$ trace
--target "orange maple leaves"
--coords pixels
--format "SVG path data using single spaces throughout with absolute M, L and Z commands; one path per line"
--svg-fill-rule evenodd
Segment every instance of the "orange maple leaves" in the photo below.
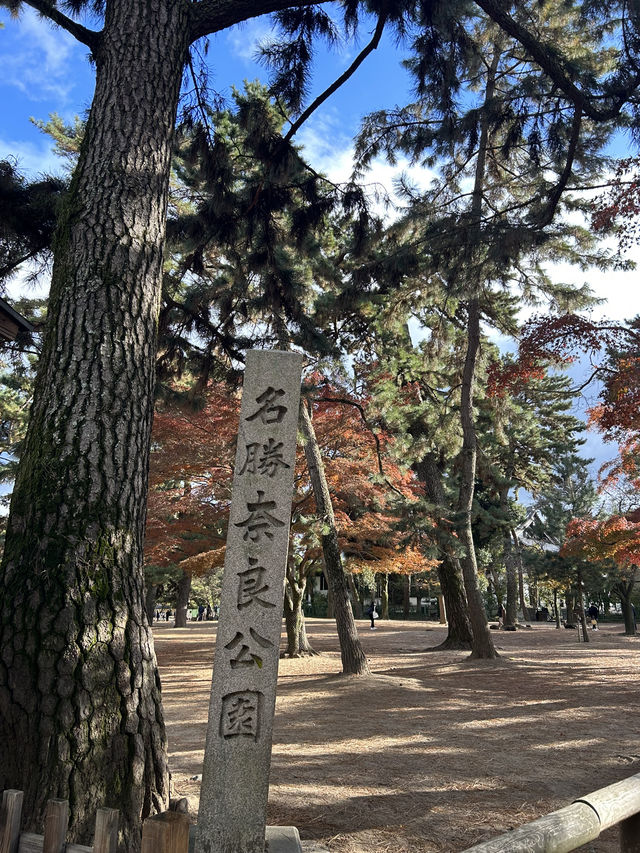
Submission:
M 562 556 L 578 558 L 596 562 L 611 559 L 619 568 L 635 570 L 640 564 L 640 511 L 626 516 L 616 515 L 604 520 L 596 519 L 574 519 L 569 525 L 567 531 L 567 539 L 561 551 Z

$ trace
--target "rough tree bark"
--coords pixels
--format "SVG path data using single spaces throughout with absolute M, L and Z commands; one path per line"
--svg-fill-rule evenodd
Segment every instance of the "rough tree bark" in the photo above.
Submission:
M 303 399 L 300 409 L 300 420 L 302 439 L 317 510 L 326 530 L 321 536 L 327 581 L 331 592 L 341 650 L 343 674 L 370 674 L 366 657 L 360 643 L 348 593 L 348 586 L 342 564 L 332 503 L 320 452 L 307 403 Z
M 142 558 L 158 320 L 171 148 L 181 80 L 190 41 L 246 18 L 296 4 L 275 0 L 188 3 L 171 0 L 109 0 L 102 32 L 94 33 L 66 18 L 56 4 L 38 4 L 39 10 L 91 48 L 96 68 L 95 93 L 78 162 L 57 230 L 48 317 L 29 428 L 14 491 L 0 576 L 0 788 L 22 788 L 27 829 L 41 828 L 48 798 L 70 799 L 70 840 L 89 842 L 98 805 L 121 809 L 119 849 L 136 853 L 141 843 L 141 818 L 168 805 L 168 770 L 159 681 L 151 632 L 145 612 Z
M 435 533 L 439 551 L 440 563 L 437 570 L 442 594 L 444 598 L 448 629 L 447 638 L 435 650 L 460 649 L 470 649 L 472 642 L 471 624 L 469 618 L 461 566 L 451 544 L 452 526 L 445 514 L 445 495 L 442 483 L 442 476 L 434 454 L 428 454 L 414 466 L 417 475 L 424 485 L 427 498 L 434 506 L 438 515 Z
M 154 369 L 172 133 L 188 35 L 187 7 L 163 0 L 145 3 L 110 2 L 101 45 L 96 51 L 96 90 L 79 161 L 58 227 L 49 312 L 30 425 L 13 496 L 2 571 L 0 698 L 0 788 L 15 787 L 25 791 L 24 811 L 30 828 L 41 825 L 48 797 L 67 797 L 71 804 L 70 833 L 75 840 L 89 840 L 98 805 L 117 805 L 122 811 L 121 848 L 132 852 L 140 847 L 140 818 L 168 805 L 168 772 L 159 682 L 150 627 L 145 614 L 142 564 L 149 440 L 153 408 Z

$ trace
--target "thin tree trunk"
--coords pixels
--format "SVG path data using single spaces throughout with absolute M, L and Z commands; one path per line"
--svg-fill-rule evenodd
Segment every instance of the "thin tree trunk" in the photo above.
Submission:
M 479 282 L 473 289 L 471 297 L 467 302 L 467 345 L 461 387 L 460 415 L 463 438 L 458 506 L 458 533 L 465 550 L 461 561 L 473 634 L 472 658 L 494 658 L 498 656 L 491 637 L 478 580 L 477 564 L 472 529 L 472 513 L 476 474 L 477 440 L 473 411 L 476 366 L 480 345 L 480 306 L 477 294 L 479 289 Z M 468 236 L 468 246 L 471 251 L 469 259 L 473 264 L 473 252 L 479 248 L 487 151 L 489 143 L 489 129 L 488 118 L 486 112 L 481 123 L 471 207 L 471 226 Z M 501 51 L 500 45 L 495 43 L 485 89 L 485 107 L 489 106 L 494 96 L 496 75 Z
M 145 599 L 145 611 L 149 625 L 152 625 L 154 619 L 156 604 L 156 599 L 158 584 L 148 584 L 146 588 Z
M 506 577 L 506 603 L 503 627 L 506 630 L 515 630 L 517 626 L 517 600 L 518 590 L 516 561 L 512 542 L 510 529 L 507 529 L 503 538 L 504 561 Z M 501 489 L 500 502 L 500 507 L 505 516 L 508 511 L 508 486 Z
M 565 621 L 566 625 L 575 627 L 574 602 L 574 597 L 573 592 L 570 587 L 566 592 L 566 619 Z
M 583 636 L 585 642 L 590 642 L 590 638 L 588 632 L 584 604 L 584 585 L 582 577 L 582 572 L 579 565 L 577 568 L 577 584 L 578 588 L 577 601 L 577 606 L 581 628 L 582 628 Z
M 355 618 L 358 619 L 362 617 L 363 608 L 356 587 L 353 576 L 350 572 L 346 572 L 347 582 L 348 582 Z
M 327 617 L 331 619 L 335 619 L 335 615 L 334 600 L 333 591 L 329 580 L 329 576 L 325 566 L 323 566 L 323 573 L 327 586 Z
M 284 601 L 284 612 L 287 641 L 286 656 L 293 658 L 297 658 L 307 654 L 312 655 L 316 654 L 309 642 L 307 637 L 303 610 L 304 586 L 297 583 L 287 571 Z
M 522 550 L 516 530 L 512 526 L 511 533 L 513 541 L 516 560 L 518 580 L 518 590 L 520 605 L 525 622 L 530 622 L 532 617 L 526 604 L 524 590 L 524 570 L 522 558 Z
M 300 410 L 300 420 L 303 444 L 314 495 L 317 511 L 326 530 L 322 535 L 322 545 L 328 584 L 332 591 L 336 622 L 341 651 L 343 674 L 370 674 L 366 657 L 359 640 L 348 593 L 348 587 L 341 559 L 334 513 L 321 455 L 306 402 L 303 399 Z
M 182 576 L 178 583 L 174 623 L 174 628 L 185 628 L 187 623 L 187 610 L 189 602 L 191 589 L 192 577 L 191 573 L 183 571 Z
M 441 593 L 438 597 L 439 615 L 439 620 L 440 624 L 447 624 L 447 617 L 445 599 Z
M 462 381 L 460 413 L 463 433 L 463 444 L 461 452 L 462 469 L 458 504 L 459 526 L 459 537 L 465 549 L 465 553 L 461 561 L 472 631 L 472 658 L 490 659 L 498 657 L 489 629 L 479 584 L 475 550 L 472 529 L 472 509 L 473 503 L 477 453 L 476 436 L 473 414 L 473 401 L 475 368 L 480 342 L 480 312 L 477 298 L 472 298 L 468 303 L 468 342 Z
M 29 429 L 14 492 L 1 574 L 2 594 L 0 636 L 0 788 L 22 788 L 27 829 L 41 828 L 48 798 L 70 800 L 70 839 L 90 842 L 97 804 L 120 808 L 120 850 L 139 851 L 142 818 L 168 805 L 168 768 L 159 681 L 151 631 L 145 612 L 142 561 L 149 445 L 153 407 L 157 317 L 159 311 L 170 157 L 177 104 L 188 40 L 188 5 L 165 0 L 131 4 L 115 0 L 107 4 L 104 30 L 96 56 L 96 90 L 79 159 L 58 225 L 48 316 Z
M 408 620 L 410 613 L 410 597 L 411 575 L 403 575 L 403 619 Z
M 634 576 L 627 582 L 622 581 L 616 584 L 614 588 L 615 594 L 620 598 L 625 626 L 625 635 L 630 636 L 634 636 L 636 632 L 636 621 L 633 610 L 631 598 L 632 592 L 635 585 L 635 572 Z
M 434 454 L 428 454 L 414 466 L 417 475 L 424 485 L 427 498 L 436 508 L 437 515 L 435 533 L 441 562 L 437 569 L 441 592 L 444 598 L 446 619 L 448 626 L 447 639 L 435 649 L 441 650 L 452 649 L 470 649 L 472 640 L 471 625 L 468 614 L 466 596 L 460 563 L 453 550 L 451 525 L 446 516 L 445 497 L 441 474 Z M 443 609 L 441 607 L 441 622 Z
M 387 572 L 379 574 L 380 582 L 381 612 L 380 618 L 388 620 L 389 618 L 389 597 L 388 592 L 389 576 Z
M 554 588 L 553 595 L 554 593 L 554 607 L 555 613 L 556 629 L 561 629 L 561 616 L 559 604 L 558 599 L 558 591 Z

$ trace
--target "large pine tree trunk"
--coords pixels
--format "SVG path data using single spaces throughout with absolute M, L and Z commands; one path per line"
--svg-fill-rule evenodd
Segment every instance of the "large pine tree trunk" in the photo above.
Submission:
M 427 454 L 420 463 L 415 465 L 416 473 L 424 485 L 428 500 L 437 508 L 438 515 L 435 533 L 441 561 L 437 569 L 441 592 L 444 598 L 448 629 L 447 638 L 436 649 L 470 649 L 472 641 L 471 624 L 469 618 L 461 566 L 451 543 L 452 532 L 450 524 L 446 517 L 445 496 L 441 474 L 434 454 Z
M 306 402 L 302 400 L 300 422 L 305 455 L 313 490 L 317 511 L 323 523 L 322 545 L 327 579 L 331 591 L 340 646 L 343 670 L 343 674 L 370 674 L 366 657 L 360 643 L 348 593 L 348 586 L 342 564 L 332 503 L 319 448 Z
M 168 770 L 158 675 L 151 632 L 145 612 L 142 554 L 149 444 L 153 406 L 154 370 L 172 133 L 187 43 L 187 6 L 167 0 L 132 3 L 114 0 L 108 4 L 103 39 L 96 60 L 96 92 L 78 163 L 57 232 L 48 321 L 39 368 L 31 420 L 13 496 L 1 574 L 0 683 L 0 788 L 22 788 L 27 828 L 41 826 L 47 798 L 69 798 L 71 810 L 70 837 L 89 843 L 97 806 L 117 806 L 121 811 L 120 850 L 139 850 L 142 817 L 168 805 Z

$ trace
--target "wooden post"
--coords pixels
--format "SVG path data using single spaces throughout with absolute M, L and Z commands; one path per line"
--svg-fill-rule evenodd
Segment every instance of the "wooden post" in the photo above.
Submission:
M 634 816 L 625 820 L 620 822 L 620 849 L 621 853 L 640 853 L 640 814 L 635 814 Z
M 67 800 L 55 799 L 48 800 L 45 821 L 43 848 L 43 853 L 63 853 L 64 849 L 69 817 L 69 806 Z
M 93 849 L 94 853 L 116 853 L 118 837 L 119 811 L 115 809 L 106 808 L 102 808 L 97 811 L 96 818 L 95 833 Z
M 23 792 L 15 790 L 4 790 L 2 800 L 2 809 L 0 813 L 0 853 L 17 853 L 19 841 L 21 815 L 23 799 Z
M 188 853 L 189 839 L 189 820 L 186 814 L 174 812 L 165 812 L 146 820 L 143 825 L 142 846 L 141 853 Z

